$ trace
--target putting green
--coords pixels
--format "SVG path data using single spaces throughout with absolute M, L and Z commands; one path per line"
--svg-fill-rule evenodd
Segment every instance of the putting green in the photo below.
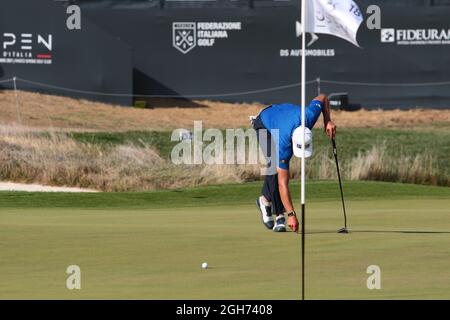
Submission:
M 14 198 L 19 207 L 3 206 L 0 211 L 0 298 L 65 299 L 115 298 L 122 299 L 298 299 L 300 295 L 300 236 L 294 233 L 276 234 L 265 229 L 260 222 L 251 195 L 259 188 L 255 183 L 242 186 L 228 186 L 204 188 L 205 206 L 198 206 L 198 188 L 181 192 L 184 203 L 174 200 L 178 193 L 148 193 L 147 198 L 169 199 L 172 203 L 166 208 L 160 204 L 153 206 L 151 201 L 133 209 L 117 206 L 106 209 L 85 207 L 81 201 L 94 195 L 75 195 L 8 193 L 0 193 L 0 202 L 14 204 Z M 321 190 L 331 197 L 322 199 L 312 194 L 307 206 L 306 299 L 450 299 L 450 188 L 442 188 L 376 183 L 345 183 L 344 187 L 349 195 L 347 201 L 350 235 L 337 234 L 336 230 L 342 226 L 342 211 L 335 183 L 320 183 L 311 184 L 309 191 Z M 77 264 L 81 269 L 81 290 L 66 290 L 66 267 Z M 369 275 L 365 272 L 369 265 L 378 265 L 381 269 L 381 290 L 369 290 L 365 284 Z M 225 198 L 231 187 L 240 191 L 234 202 L 223 204 L 217 190 L 224 190 Z M 70 203 L 66 207 L 54 208 L 52 202 L 62 204 L 58 197 L 70 197 Z M 98 195 L 105 203 L 113 203 L 118 194 Z M 35 208 L 26 199 L 44 199 Z M 201 270 L 201 263 L 207 261 L 209 270 Z

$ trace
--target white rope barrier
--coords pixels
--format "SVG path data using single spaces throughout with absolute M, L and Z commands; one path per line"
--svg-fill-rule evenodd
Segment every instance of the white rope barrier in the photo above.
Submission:
M 207 98 L 235 96 L 254 94 L 281 90 L 291 88 L 298 87 L 302 84 L 297 83 L 286 85 L 262 89 L 249 91 L 237 92 L 232 93 L 212 94 L 198 94 L 176 95 L 159 95 L 137 94 L 131 94 L 109 93 L 89 91 L 80 90 L 57 86 L 39 82 L 17 78 L 17 82 L 18 81 L 25 83 L 58 90 L 77 93 L 83 94 L 96 95 L 107 96 L 128 97 L 169 98 Z M 312 80 L 307 82 L 306 81 L 306 85 L 314 84 L 317 80 Z
M 2 83 L 13 82 L 14 80 L 14 78 L 9 79 L 1 80 L 0 83 Z
M 91 91 L 81 90 L 35 81 L 15 77 L 10 79 L 1 80 L 0 83 L 14 82 L 14 86 L 18 82 L 50 89 L 81 94 L 103 96 L 128 97 L 155 98 L 214 98 L 249 95 L 282 90 L 292 88 L 296 88 L 300 87 L 301 83 L 296 83 L 248 91 L 226 93 L 204 94 L 169 95 L 134 94 L 116 93 L 111 93 Z M 353 86 L 393 87 L 420 87 L 445 86 L 450 85 L 450 81 L 436 82 L 410 83 L 387 83 L 365 82 L 337 81 L 317 78 L 317 79 L 306 81 L 306 85 L 317 84 L 319 89 L 321 84 L 327 84 Z

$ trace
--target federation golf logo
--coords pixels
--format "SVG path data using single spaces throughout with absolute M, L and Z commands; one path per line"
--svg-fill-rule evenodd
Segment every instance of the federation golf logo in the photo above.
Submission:
M 184 54 L 186 54 L 196 47 L 213 47 L 220 39 L 228 39 L 230 31 L 238 31 L 242 30 L 242 26 L 241 22 L 174 22 L 172 25 L 172 36 L 173 46 L 179 51 Z
M 173 22 L 173 46 L 182 53 L 185 54 L 195 48 L 196 44 L 196 24 L 191 22 Z
M 16 33 L 6 32 L 2 34 L 1 44 L 2 46 L 2 53 L 0 57 L 0 63 L 9 64 L 52 64 L 53 34 L 47 34 L 47 35 L 28 33 Z
M 381 42 L 384 43 L 391 43 L 395 42 L 395 29 L 389 28 L 384 28 L 386 29 L 381 29 Z

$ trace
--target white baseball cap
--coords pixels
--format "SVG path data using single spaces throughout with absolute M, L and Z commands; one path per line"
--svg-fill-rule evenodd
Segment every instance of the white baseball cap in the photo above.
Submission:
M 303 130 L 304 126 L 300 126 L 294 130 L 292 137 L 292 143 L 294 156 L 300 158 L 302 157 L 302 152 Z M 305 158 L 307 158 L 311 157 L 313 149 L 312 142 L 313 135 L 310 129 L 306 127 L 305 132 Z

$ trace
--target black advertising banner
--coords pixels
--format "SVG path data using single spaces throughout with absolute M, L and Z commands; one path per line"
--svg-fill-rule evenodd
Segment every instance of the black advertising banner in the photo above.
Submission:
M 298 58 L 290 59 L 281 59 L 279 55 L 280 49 L 286 47 L 285 36 L 279 37 L 281 31 L 286 30 L 293 36 L 295 45 L 295 29 L 296 13 L 276 8 L 267 9 L 273 13 L 267 16 L 261 11 L 248 8 L 233 9 L 227 8 L 219 10 L 212 8 L 197 9 L 97 10 L 87 13 L 90 18 L 108 31 L 118 36 L 134 48 L 135 84 L 135 94 L 166 95 L 232 101 L 254 101 L 275 102 L 285 94 L 287 98 L 295 98 L 298 87 L 300 66 Z M 273 88 L 287 84 L 296 86 L 290 90 Z M 280 20 L 280 16 L 286 17 Z M 138 30 L 133 26 L 139 26 Z
M 299 1 L 255 1 L 252 6 L 244 4 L 237 6 L 226 5 L 222 2 L 196 7 L 170 2 L 164 7 L 137 8 L 86 6 L 87 15 L 106 30 L 120 38 L 134 48 L 134 94 L 144 94 L 220 100 L 272 103 L 290 101 L 299 101 L 300 57 L 300 39 L 296 26 L 300 18 Z M 450 33 L 450 7 L 410 6 L 388 6 L 383 2 L 378 4 L 381 9 L 381 30 L 368 30 L 365 20 L 360 26 L 357 37 L 360 48 L 340 38 L 324 34 L 307 35 L 307 63 L 308 97 L 312 98 L 320 90 L 326 92 L 349 92 L 351 102 L 360 103 L 369 108 L 414 107 L 449 107 L 450 89 Z M 359 6 L 366 19 L 367 3 Z M 427 42 L 420 39 L 434 37 Z M 319 87 L 317 78 L 321 79 Z M 394 38 L 388 37 L 391 32 Z
M 72 88 L 115 93 L 120 96 L 96 96 L 97 99 L 121 99 L 120 94 L 130 91 L 136 96 L 163 97 L 178 97 L 236 102 L 261 102 L 265 103 L 298 102 L 300 98 L 300 39 L 298 25 L 300 18 L 299 1 L 126 1 L 99 0 L 95 1 L 73 1 L 81 6 L 84 22 L 88 19 L 88 27 L 78 34 L 59 28 L 55 31 L 71 37 L 66 49 L 60 52 L 57 68 L 55 58 L 52 66 L 44 73 L 48 82 Z M 351 103 L 359 103 L 368 108 L 423 107 L 446 108 L 450 106 L 450 6 L 431 6 L 428 0 L 377 1 L 356 0 L 364 18 L 357 35 L 359 47 L 341 38 L 322 34 L 307 34 L 307 98 L 313 98 L 319 90 L 327 93 L 348 92 Z M 1 1 L 1 29 L 19 24 L 8 12 L 19 6 L 16 1 Z M 375 4 L 381 8 L 381 29 L 369 30 L 366 24 L 368 6 Z M 2 62 L 3 79 L 27 70 L 29 77 L 36 74 L 32 66 L 5 66 Z M 67 68 L 72 68 L 80 55 L 89 55 L 76 69 L 71 79 L 67 79 Z M 65 12 L 59 2 L 54 9 Z M 41 20 L 47 13 L 40 12 Z M 132 49 L 131 58 L 128 48 Z M 45 69 L 42 65 L 35 68 Z
M 68 16 L 65 7 L 50 0 L 1 0 L 0 5 L 0 40 L 1 44 L 0 67 L 0 80 L 10 79 L 14 77 L 18 78 L 17 83 L 18 89 L 23 89 L 102 101 L 123 105 L 130 105 L 132 101 L 132 59 L 131 48 L 105 32 L 85 19 L 80 30 L 68 30 L 66 23 Z M 2 88 L 13 88 L 12 82 L 1 83 Z M 109 93 L 119 93 L 123 95 L 109 95 Z

